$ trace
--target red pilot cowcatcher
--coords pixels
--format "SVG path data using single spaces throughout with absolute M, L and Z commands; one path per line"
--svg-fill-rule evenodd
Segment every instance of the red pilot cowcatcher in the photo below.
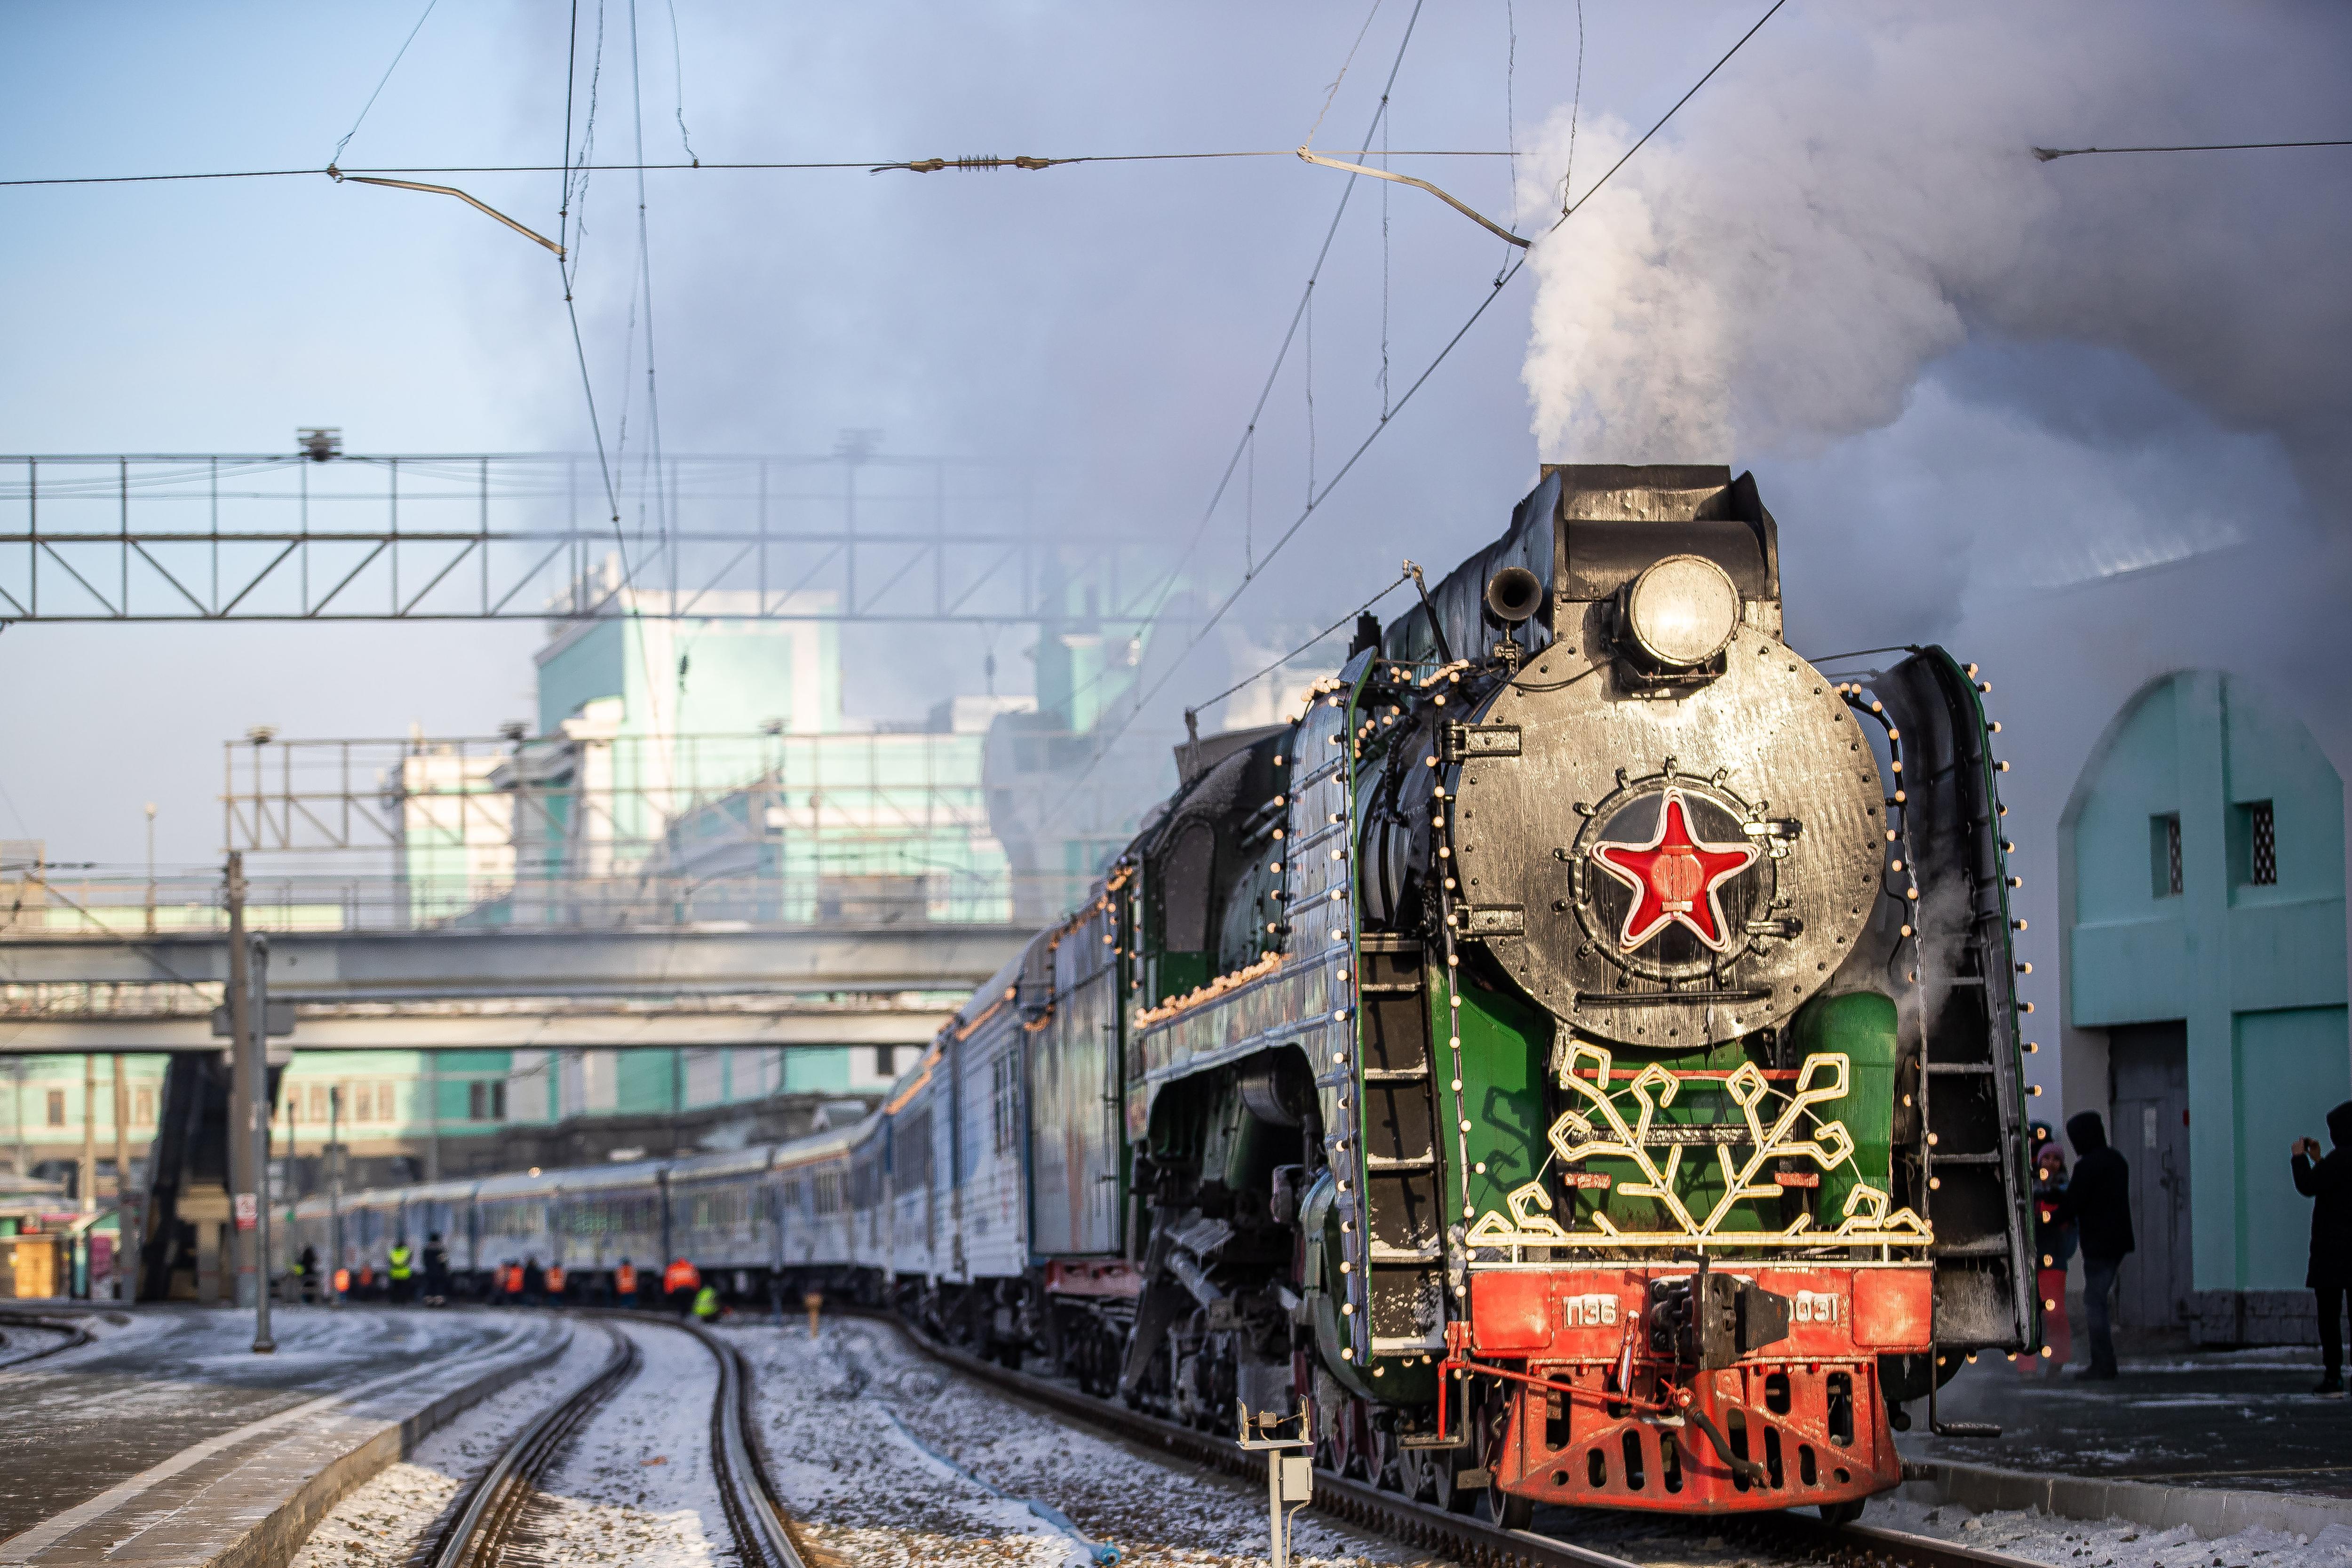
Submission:
M 1632 952 L 1675 922 L 1685 926 L 1715 952 L 1727 952 L 1733 944 L 1717 893 L 1724 883 L 1753 864 L 1762 852 L 1751 843 L 1715 844 L 1697 840 L 1691 831 L 1685 797 L 1678 788 L 1664 790 L 1656 832 L 1647 844 L 1596 843 L 1588 850 L 1591 859 L 1635 893 L 1619 937 L 1622 949 Z

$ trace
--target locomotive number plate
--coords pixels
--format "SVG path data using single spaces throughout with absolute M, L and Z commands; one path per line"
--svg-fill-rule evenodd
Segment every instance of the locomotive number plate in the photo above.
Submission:
M 1565 1326 L 1571 1328 L 1615 1326 L 1619 1320 L 1619 1301 L 1616 1294 L 1604 1292 L 1568 1296 L 1563 1302 Z
M 1791 1321 L 1798 1322 L 1836 1323 L 1842 1321 L 1843 1315 L 1841 1299 L 1834 1293 L 1800 1290 L 1793 1293 Z

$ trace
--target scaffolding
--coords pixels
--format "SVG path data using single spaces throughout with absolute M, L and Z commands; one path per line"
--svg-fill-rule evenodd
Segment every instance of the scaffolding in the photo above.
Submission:
M 884 927 L 904 923 L 999 923 L 1077 902 L 1092 879 L 1092 865 L 1018 871 L 1006 846 L 1008 792 L 987 784 L 988 731 L 673 735 L 611 734 L 570 725 L 550 737 L 261 740 L 224 745 L 223 844 L 248 855 L 249 920 L 278 929 L 421 929 L 454 925 L 556 927 L 740 922 L 754 925 Z M 1066 805 L 1072 820 L 1121 816 L 1121 802 L 1088 799 Z M 1091 746 L 1092 738 L 1023 731 L 1022 740 Z M 379 856 L 386 872 L 353 875 L 346 867 Z

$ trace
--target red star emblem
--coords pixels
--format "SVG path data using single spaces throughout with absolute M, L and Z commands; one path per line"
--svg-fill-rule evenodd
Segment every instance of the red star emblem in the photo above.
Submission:
M 1753 864 L 1762 851 L 1751 844 L 1712 844 L 1697 840 L 1690 830 L 1686 803 L 1679 788 L 1665 789 L 1656 832 L 1646 844 L 1596 843 L 1587 851 L 1593 861 L 1635 893 L 1620 936 L 1621 948 L 1630 953 L 1673 923 L 1685 925 L 1713 951 L 1727 952 L 1733 945 L 1717 894 L 1721 885 Z

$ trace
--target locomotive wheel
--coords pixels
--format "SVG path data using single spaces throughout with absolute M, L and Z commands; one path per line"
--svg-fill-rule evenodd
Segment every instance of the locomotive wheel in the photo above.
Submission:
M 1382 1427 L 1375 1427 L 1368 1455 L 1368 1466 L 1373 1484 L 1381 1489 L 1395 1491 L 1402 1489 L 1404 1485 L 1402 1466 L 1402 1452 L 1392 1431 Z
M 1458 1471 L 1463 1458 L 1467 1457 L 1468 1450 L 1441 1449 L 1429 1451 L 1431 1470 L 1431 1500 L 1448 1513 L 1467 1514 L 1475 1511 L 1482 1489 L 1459 1485 Z
M 1411 1500 L 1424 1502 L 1434 1502 L 1441 1467 L 1449 1475 L 1452 1462 L 1450 1450 L 1435 1449 L 1402 1448 L 1398 1457 L 1399 1490 Z
M 1819 1512 L 1824 1522 L 1832 1526 L 1840 1526 L 1854 1522 L 1860 1519 L 1864 1510 L 1864 1502 L 1859 1500 L 1819 1505 Z
M 1534 1503 L 1530 1498 L 1504 1491 L 1500 1487 L 1490 1482 L 1483 1493 L 1487 1519 L 1503 1529 L 1526 1530 L 1531 1526 Z

